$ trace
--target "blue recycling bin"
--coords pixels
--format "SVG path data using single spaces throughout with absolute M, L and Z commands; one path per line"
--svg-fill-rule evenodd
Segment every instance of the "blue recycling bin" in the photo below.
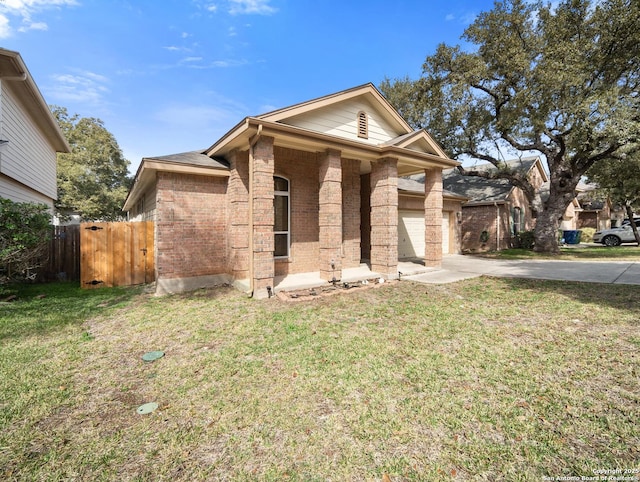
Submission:
M 580 243 L 582 231 L 578 230 L 564 230 L 563 233 L 564 240 L 566 244 L 570 244 L 573 245 L 578 244 Z

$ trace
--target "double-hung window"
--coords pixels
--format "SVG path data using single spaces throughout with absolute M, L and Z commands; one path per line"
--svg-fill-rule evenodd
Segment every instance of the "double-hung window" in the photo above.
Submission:
M 274 177 L 274 234 L 275 238 L 274 247 L 274 256 L 277 258 L 285 258 L 289 256 L 290 236 L 290 208 L 289 185 L 289 181 L 282 177 Z

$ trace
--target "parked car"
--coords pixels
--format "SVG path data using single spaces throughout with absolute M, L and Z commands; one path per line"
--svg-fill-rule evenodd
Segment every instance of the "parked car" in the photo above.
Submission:
M 622 221 L 621 226 L 630 225 L 630 220 L 627 218 L 626 218 Z M 640 226 L 640 217 L 635 217 L 634 215 L 634 221 L 637 226 Z
M 619 246 L 621 243 L 632 242 L 636 241 L 633 230 L 630 224 L 625 224 L 620 227 L 602 230 L 594 233 L 593 237 L 593 241 L 597 243 L 601 243 L 606 246 Z

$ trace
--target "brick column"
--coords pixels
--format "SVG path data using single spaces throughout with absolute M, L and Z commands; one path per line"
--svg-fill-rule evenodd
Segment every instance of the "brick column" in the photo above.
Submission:
M 440 267 L 442 262 L 442 218 L 443 200 L 442 193 L 443 189 L 442 180 L 442 173 L 441 169 L 425 170 L 425 201 L 424 205 L 425 209 L 425 266 L 430 267 Z
M 395 279 L 399 276 L 397 270 L 398 256 L 398 201 L 397 178 L 397 159 L 391 158 L 384 158 L 372 163 L 371 180 L 371 269 L 389 279 Z
M 262 298 L 267 296 L 267 287 L 273 288 L 274 268 L 274 208 L 273 204 L 274 196 L 274 156 L 273 149 L 274 137 L 263 136 L 258 139 L 253 147 L 253 159 L 250 164 L 252 209 L 252 238 L 251 247 L 253 259 L 253 293 L 255 297 Z
M 229 228 L 228 245 L 229 254 L 228 259 L 228 271 L 232 276 L 234 280 L 249 280 L 249 275 L 249 172 L 248 151 L 241 151 L 234 150 L 228 157 L 230 172 L 227 194 L 229 205 L 229 213 L 228 224 Z
M 319 248 L 320 278 L 331 281 L 334 276 L 338 281 L 342 275 L 342 175 L 341 154 L 339 150 L 329 149 L 320 157 L 319 174 Z

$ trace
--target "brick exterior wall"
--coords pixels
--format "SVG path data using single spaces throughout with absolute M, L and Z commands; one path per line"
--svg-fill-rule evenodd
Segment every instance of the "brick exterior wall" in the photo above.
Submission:
M 249 151 L 234 151 L 228 157 L 230 165 L 230 174 L 227 191 L 228 219 L 227 224 L 229 228 L 228 241 L 228 257 L 227 272 L 231 274 L 234 280 L 243 280 L 249 278 L 249 198 Z
M 497 233 L 496 224 L 497 208 L 491 204 L 487 206 L 466 206 L 463 208 L 462 223 L 462 246 L 463 252 L 481 252 L 493 250 L 497 249 L 496 238 Z M 482 232 L 487 231 L 487 236 L 486 240 L 482 240 Z
M 371 183 L 371 215 L 370 219 L 371 227 L 371 269 L 391 279 L 397 278 L 398 250 L 397 246 L 398 238 L 398 202 L 397 179 L 397 160 L 392 158 L 385 158 L 372 163 L 372 169 L 370 177 Z
M 442 218 L 443 200 L 442 193 L 443 189 L 442 184 L 442 173 L 441 169 L 425 170 L 425 198 L 424 202 L 425 220 L 425 266 L 430 267 L 440 267 L 442 262 Z
M 370 199 L 371 195 L 371 181 L 370 174 L 363 174 L 360 179 L 361 204 L 360 209 L 361 233 L 361 259 L 371 260 L 371 203 Z
M 157 279 L 166 279 L 202 276 L 225 273 L 227 265 L 226 255 L 227 235 L 226 191 L 227 177 L 217 177 L 190 175 L 166 172 L 158 172 L 157 177 L 156 216 L 156 259 Z
M 317 271 L 319 255 L 319 201 L 318 154 L 285 148 L 275 147 L 275 175 L 287 178 L 290 182 L 290 227 L 291 243 L 289 260 L 275 260 L 275 276 Z
M 361 257 L 361 191 L 360 168 L 360 161 L 351 159 L 342 159 L 342 220 L 343 248 L 343 260 L 342 265 L 343 269 L 357 267 L 360 265 Z

